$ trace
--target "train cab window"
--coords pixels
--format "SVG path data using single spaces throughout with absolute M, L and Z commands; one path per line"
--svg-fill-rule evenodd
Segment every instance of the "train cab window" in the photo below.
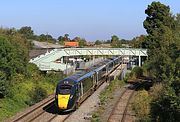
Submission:
M 59 85 L 58 92 L 60 94 L 64 94 L 62 95 L 70 94 L 72 86 L 70 85 L 61 85 L 60 87 Z

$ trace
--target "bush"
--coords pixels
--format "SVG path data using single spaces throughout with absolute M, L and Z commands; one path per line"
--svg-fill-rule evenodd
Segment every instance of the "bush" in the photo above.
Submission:
M 31 98 L 29 94 L 32 93 L 33 87 L 35 84 L 33 82 L 27 81 L 22 82 L 24 83 L 18 83 L 20 84 L 13 85 L 8 88 L 8 93 L 7 97 L 11 99 L 13 99 L 13 100 L 25 105 L 30 102 Z
M 143 76 L 143 69 L 140 67 L 135 67 L 133 70 L 134 76 L 135 74 L 135 78 L 139 78 Z
M 142 91 L 138 91 L 138 92 L 135 97 L 135 99 L 132 105 L 133 109 L 135 112 L 137 119 L 137 121 L 142 122 L 149 122 L 150 120 L 150 115 L 149 117 L 150 111 L 150 102 L 151 100 L 149 96 L 147 91 L 143 90 Z
M 4 98 L 6 92 L 5 81 L 6 80 L 0 80 L 0 99 L 3 98 Z
M 166 85 L 165 84 L 162 91 L 160 91 L 161 96 L 155 97 L 151 103 L 151 113 L 152 121 L 167 122 L 179 122 L 180 120 L 180 98 L 177 96 L 176 95 L 173 89 L 170 87 Z M 156 94 L 158 94 L 157 92 Z
M 32 105 L 42 100 L 48 96 L 47 91 L 41 87 L 40 86 L 36 86 L 36 87 L 32 93 L 31 96 L 31 103 L 30 104 Z

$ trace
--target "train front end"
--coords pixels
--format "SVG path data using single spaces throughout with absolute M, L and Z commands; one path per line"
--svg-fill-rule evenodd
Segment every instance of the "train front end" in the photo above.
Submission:
M 56 105 L 60 111 L 69 111 L 75 109 L 76 99 L 76 92 L 75 83 L 73 81 L 66 79 L 61 81 L 57 84 L 55 98 Z

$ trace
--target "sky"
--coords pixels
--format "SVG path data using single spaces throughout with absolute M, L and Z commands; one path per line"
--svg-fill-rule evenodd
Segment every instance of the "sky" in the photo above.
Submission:
M 153 0 L 1 0 L 0 5 L 1 5 L 0 10 L 0 26 L 4 28 L 14 28 L 18 29 L 24 26 L 29 26 L 33 28 L 34 33 L 38 35 L 42 34 L 49 34 L 56 38 L 63 35 L 67 33 L 71 39 L 77 36 L 84 38 L 88 41 L 105 40 L 111 39 L 111 35 L 117 35 L 121 39 L 131 39 L 142 34 L 147 34 L 143 26 L 143 22 L 146 17 L 145 10 L 147 6 L 151 4 Z M 173 14 L 180 13 L 180 0 L 158 0 L 165 5 L 169 5 Z

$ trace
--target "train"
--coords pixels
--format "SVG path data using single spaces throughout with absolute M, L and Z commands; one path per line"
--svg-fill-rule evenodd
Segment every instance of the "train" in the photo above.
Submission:
M 65 78 L 66 79 L 61 80 L 57 83 L 55 97 L 55 104 L 59 111 L 64 112 L 75 110 L 79 107 L 81 103 L 95 91 L 103 82 L 107 81 L 108 77 L 108 76 L 115 68 L 119 66 L 122 61 L 122 58 L 120 57 L 112 57 L 114 58 L 109 58 L 101 62 L 86 69 L 82 71 L 80 71 L 70 76 Z

